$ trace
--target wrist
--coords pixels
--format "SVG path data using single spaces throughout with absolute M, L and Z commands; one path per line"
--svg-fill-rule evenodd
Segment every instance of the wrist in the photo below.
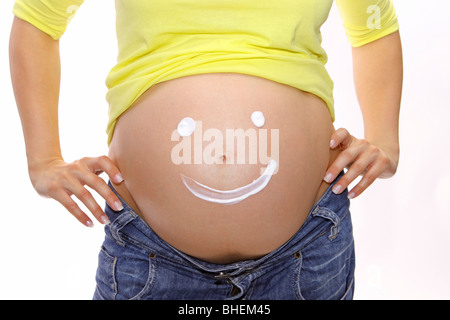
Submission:
M 382 150 L 384 152 L 394 157 L 398 158 L 400 150 L 399 144 L 398 142 L 390 141 L 381 141 L 373 139 L 365 139 L 370 143 L 375 146 Z
M 371 134 L 366 131 L 364 135 L 366 140 L 373 145 L 376 146 L 387 153 L 394 155 L 392 156 L 399 155 L 400 150 L 399 141 L 399 137 L 397 131 L 390 131 L 392 132 L 386 130 L 384 133 L 378 131 L 372 134 Z
M 40 170 L 43 167 L 54 161 L 64 161 L 64 160 L 61 155 L 53 155 L 55 156 L 39 157 L 27 157 L 27 160 L 28 170 L 30 174 Z

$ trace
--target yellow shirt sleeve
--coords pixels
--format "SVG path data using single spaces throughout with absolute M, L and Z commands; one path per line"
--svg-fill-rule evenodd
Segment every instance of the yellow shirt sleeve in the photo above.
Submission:
M 399 26 L 395 9 L 392 0 L 335 0 L 339 9 L 350 44 L 354 47 L 360 47 L 395 32 L 399 30 Z
M 70 21 L 84 1 L 85 0 L 16 0 L 13 8 L 13 12 L 15 16 L 30 23 L 56 40 L 58 40 L 64 33 Z

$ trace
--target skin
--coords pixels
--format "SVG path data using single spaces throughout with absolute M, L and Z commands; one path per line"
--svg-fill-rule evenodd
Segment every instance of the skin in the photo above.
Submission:
M 113 208 L 117 210 L 121 209 L 119 200 L 99 174 L 105 172 L 114 183 L 120 184 L 123 180 L 118 169 L 108 156 L 87 157 L 68 163 L 63 159 L 60 146 L 58 124 L 58 104 L 60 81 L 60 67 L 59 42 L 28 23 L 15 17 L 13 23 L 10 39 L 10 66 L 12 82 L 23 130 L 30 180 L 36 191 L 42 196 L 52 198 L 59 202 L 80 222 L 86 226 L 92 227 L 93 223 L 88 214 L 82 211 L 70 195 L 77 197 L 100 223 L 109 223 L 108 219 L 92 195 L 84 186 L 88 186 L 102 197 Z M 402 53 L 399 33 L 398 32 L 359 48 L 353 48 L 353 53 L 355 86 L 363 117 L 365 130 L 364 139 L 358 139 L 342 128 L 335 131 L 331 139 L 330 148 L 343 150 L 329 168 L 324 180 L 332 181 L 343 168 L 349 169 L 336 185 L 334 191 L 339 194 L 338 185 L 343 190 L 353 181 L 362 175 L 362 179 L 350 192 L 350 196 L 357 197 L 378 178 L 387 178 L 394 175 L 398 166 L 399 154 L 398 127 L 403 71 L 402 66 Z
M 358 196 L 378 178 L 388 178 L 393 176 L 396 172 L 399 160 L 399 115 L 401 99 L 403 76 L 402 48 L 399 32 L 397 32 L 362 47 L 352 49 L 355 86 L 358 99 L 364 122 L 364 139 L 358 139 L 352 136 L 347 130 L 342 128 L 335 131 L 332 136 L 330 143 L 332 149 L 341 148 L 342 152 L 336 160 L 330 166 L 324 179 L 331 182 L 343 168 L 349 169 L 334 187 L 335 193 L 339 193 L 362 174 L 362 179 L 349 193 L 349 198 L 354 198 Z

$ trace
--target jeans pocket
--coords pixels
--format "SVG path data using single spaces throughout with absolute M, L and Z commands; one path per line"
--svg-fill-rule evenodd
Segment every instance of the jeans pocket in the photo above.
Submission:
M 155 279 L 155 275 L 156 267 L 153 253 L 148 254 L 139 250 L 135 250 L 127 245 L 125 248 L 118 246 L 121 251 L 113 253 L 113 250 L 109 250 L 102 246 L 99 255 L 99 263 L 96 277 L 97 285 L 96 292 L 94 298 L 109 300 L 139 300 L 149 295 Z
M 317 229 L 318 234 L 316 238 L 298 252 L 299 263 L 295 271 L 294 280 L 296 292 L 299 299 L 308 300 L 329 300 L 352 299 L 353 293 L 355 260 L 354 251 L 354 245 L 350 214 L 345 214 L 342 222 L 337 215 L 318 215 L 316 219 L 324 219 L 322 227 Z

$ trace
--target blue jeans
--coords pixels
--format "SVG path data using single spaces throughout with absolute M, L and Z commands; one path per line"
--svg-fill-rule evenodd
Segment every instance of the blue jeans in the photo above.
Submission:
M 164 241 L 120 198 L 124 207 L 123 211 L 115 212 L 106 204 L 106 211 L 111 223 L 105 227 L 106 236 L 99 254 L 99 262 L 96 278 L 97 284 L 93 300 L 143 300 L 212 299 L 216 300 L 247 299 L 288 300 L 303 299 L 340 299 L 349 300 L 353 299 L 355 260 L 351 218 L 349 210 L 350 203 L 347 197 L 347 190 L 338 196 L 331 191 L 332 185 L 341 177 L 342 172 L 311 210 L 306 221 L 292 238 L 276 250 L 258 259 L 226 264 L 215 264 L 200 260 L 179 251 Z M 110 188 L 117 194 L 109 181 Z

